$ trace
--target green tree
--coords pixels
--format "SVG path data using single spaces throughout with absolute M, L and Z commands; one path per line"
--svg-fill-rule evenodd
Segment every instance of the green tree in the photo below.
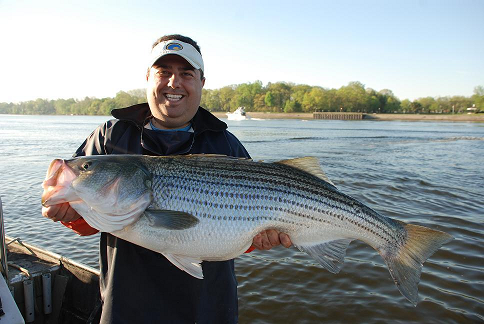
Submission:
M 466 112 L 466 109 L 472 106 L 472 104 L 473 100 L 471 98 L 467 98 L 463 96 L 452 96 L 450 99 L 450 105 L 454 107 L 454 111 L 462 113 L 462 112 Z
M 290 99 L 291 95 L 291 85 L 287 83 L 283 82 L 279 82 L 275 83 L 269 83 L 266 87 L 266 92 L 271 92 L 273 105 L 270 110 L 274 112 L 280 112 L 284 109 L 286 101 Z
M 118 108 L 114 99 L 112 98 L 105 98 L 101 104 L 99 108 L 99 114 L 104 115 L 110 115 L 112 110 L 116 108 Z
M 415 100 L 410 104 L 410 111 L 413 113 L 418 113 L 418 114 L 422 112 L 422 105 L 419 101 Z
M 421 106 L 421 112 L 423 113 L 427 113 L 431 112 L 431 108 L 434 107 L 435 107 L 435 99 L 432 97 L 423 97 L 425 98 L 421 98 L 417 99 Z
M 262 92 L 258 94 L 255 96 L 253 101 L 254 103 L 253 111 L 256 111 L 261 112 L 270 110 L 271 109 L 267 106 L 266 105 L 265 100 L 266 94 L 263 90 Z
M 398 112 L 402 111 L 400 104 L 400 100 L 396 97 L 392 91 L 388 89 L 383 89 L 378 92 L 377 97 L 380 103 L 380 106 L 378 107 L 378 111 L 374 110 L 371 112 L 386 113 Z
M 472 97 L 473 104 L 475 104 L 476 108 L 477 108 L 481 111 L 484 111 L 484 86 L 476 86 L 474 89 L 474 93 Z
M 407 99 L 405 99 L 401 102 L 400 106 L 403 113 L 410 113 L 412 108 L 411 107 L 411 101 Z
M 341 98 L 343 111 L 352 112 L 365 112 L 367 109 L 369 104 L 368 101 L 368 97 L 364 85 L 360 82 L 351 82 L 346 86 L 341 87 L 338 91 L 338 96 Z
M 271 91 L 267 91 L 266 95 L 265 96 L 264 101 L 265 105 L 269 107 L 273 107 L 274 105 L 274 96 L 273 96 Z
M 434 107 L 435 112 L 440 113 L 452 113 L 452 108 L 451 106 L 449 97 L 439 97 L 435 99 L 435 109 Z
M 138 98 L 136 97 L 131 96 L 129 93 L 123 91 L 119 91 L 114 99 L 116 103 L 117 108 L 122 108 L 130 106 L 138 103 Z
M 307 85 L 294 85 L 292 87 L 290 100 L 295 102 L 295 106 L 296 105 L 299 107 L 300 111 L 303 111 L 303 105 L 304 97 L 307 93 L 311 91 L 312 87 Z
M 301 104 L 292 98 L 291 99 L 286 101 L 284 109 L 285 114 L 286 113 L 290 113 L 301 112 L 302 110 Z
M 126 92 L 131 96 L 137 98 L 138 103 L 146 102 L 147 101 L 146 96 L 146 89 L 133 89 Z
M 200 105 L 210 110 L 211 111 L 223 111 L 222 106 L 222 104 L 220 98 L 220 90 L 209 90 L 203 89 L 202 92 L 202 97 Z
M 67 114 L 71 114 L 72 112 L 72 105 L 76 104 L 75 103 L 75 100 L 71 98 L 69 99 L 61 99 L 55 100 L 54 105 L 56 113 L 57 114 L 65 115 Z
M 284 82 L 268 83 L 265 87 L 261 81 L 228 86 L 218 89 L 202 89 L 201 106 L 214 111 L 233 111 L 239 106 L 245 106 L 248 111 L 298 112 L 329 111 L 346 111 L 376 113 L 391 113 L 395 112 L 412 113 L 465 113 L 467 108 L 475 104 L 478 109 L 484 110 L 484 86 L 476 86 L 472 97 L 457 96 L 449 97 L 425 97 L 417 99 L 412 102 L 407 99 L 400 101 L 389 88 L 378 91 L 367 87 L 360 82 L 351 82 L 337 89 L 326 89 L 322 87 L 305 85 Z M 105 98 L 101 99 L 86 97 L 82 100 L 68 99 L 60 99 L 54 100 L 40 99 L 17 103 L 0 103 L 0 113 L 21 114 L 109 114 L 112 109 L 125 107 L 140 103 L 146 102 L 146 89 L 135 89 L 128 91 L 119 91 L 114 98 Z
M 220 89 L 220 93 L 219 95 L 222 111 L 227 111 L 225 112 L 233 111 L 237 108 L 237 104 L 235 101 L 235 91 L 234 86 L 227 86 Z
M 329 108 L 329 104 L 324 104 L 328 102 L 324 100 L 325 94 L 325 90 L 320 87 L 313 87 L 310 91 L 305 93 L 303 99 L 302 104 L 302 108 L 304 112 L 311 112 L 325 110 L 325 108 Z
M 0 103 L 0 114 L 10 114 L 14 113 L 13 110 L 15 105 L 12 103 Z

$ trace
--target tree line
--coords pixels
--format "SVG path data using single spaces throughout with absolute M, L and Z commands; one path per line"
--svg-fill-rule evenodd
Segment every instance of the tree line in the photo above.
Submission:
M 243 106 L 249 112 L 305 112 L 326 111 L 335 112 L 392 113 L 459 113 L 474 105 L 478 111 L 484 111 L 484 86 L 475 86 L 474 93 L 471 97 L 460 96 L 444 97 L 425 97 L 411 101 L 407 99 L 400 101 L 389 88 L 378 91 L 367 87 L 359 82 L 352 82 L 338 89 L 329 89 L 317 86 L 313 86 L 283 82 L 268 83 L 265 87 L 260 80 L 255 82 L 228 86 L 218 89 L 202 89 L 201 106 L 213 111 L 220 111 L 224 112 L 233 111 L 238 107 Z M 144 88 L 135 90 L 118 92 L 114 98 L 95 98 L 87 97 L 81 100 L 73 99 L 60 99 L 54 100 L 40 99 L 17 103 L 0 103 L 0 113 L 12 114 L 109 115 L 111 110 L 136 104 L 146 102 L 146 96 Z
M 40 99 L 17 103 L 0 103 L 0 113 L 13 114 L 46 114 L 69 115 L 110 115 L 110 111 L 115 108 L 125 107 L 139 103 L 146 102 L 145 95 L 145 91 L 140 89 L 125 92 L 123 91 L 118 92 L 114 98 L 102 98 L 102 99 L 87 97 L 81 100 L 73 99 L 60 99 L 54 100 Z

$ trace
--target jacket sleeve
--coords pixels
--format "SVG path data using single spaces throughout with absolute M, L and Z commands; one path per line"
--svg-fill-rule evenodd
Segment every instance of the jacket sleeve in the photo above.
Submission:
M 229 144 L 231 151 L 230 155 L 234 157 L 246 158 L 250 158 L 250 156 L 248 152 L 243 145 L 233 134 L 226 130 L 225 135 L 226 139 Z
M 61 221 L 62 224 L 81 236 L 87 236 L 95 234 L 99 232 L 96 228 L 92 228 L 82 217 L 77 220 L 72 222 L 65 222 Z

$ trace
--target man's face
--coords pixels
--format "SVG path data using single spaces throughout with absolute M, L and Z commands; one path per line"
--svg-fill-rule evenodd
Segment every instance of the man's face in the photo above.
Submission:
M 186 126 L 196 113 L 200 103 L 202 91 L 205 81 L 200 79 L 200 71 L 195 69 L 184 59 L 177 55 L 166 55 L 159 60 L 150 70 L 147 80 L 147 97 L 149 106 L 152 114 L 156 119 L 155 127 L 168 129 L 179 128 Z

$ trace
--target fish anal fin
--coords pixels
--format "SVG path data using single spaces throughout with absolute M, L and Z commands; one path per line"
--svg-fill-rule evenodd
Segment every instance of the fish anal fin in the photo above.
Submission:
M 202 261 L 197 259 L 184 256 L 169 254 L 163 254 L 171 263 L 181 270 L 185 271 L 192 276 L 198 279 L 203 279 L 203 270 L 201 264 Z
M 336 239 L 338 240 L 327 241 L 319 244 L 313 245 L 305 245 L 303 244 L 295 246 L 300 250 L 308 254 L 321 264 L 324 268 L 333 273 L 338 273 L 343 265 L 347 247 L 351 243 L 352 239 Z
M 147 218 L 151 227 L 160 227 L 171 230 L 184 230 L 192 227 L 196 225 L 200 221 L 196 217 L 189 213 L 180 211 L 164 210 L 147 209 L 144 213 Z
M 319 161 L 316 157 L 300 157 L 302 158 L 288 159 L 279 161 L 275 163 L 286 165 L 300 170 L 311 174 L 325 181 L 334 186 L 333 182 L 330 180 L 321 168 Z

